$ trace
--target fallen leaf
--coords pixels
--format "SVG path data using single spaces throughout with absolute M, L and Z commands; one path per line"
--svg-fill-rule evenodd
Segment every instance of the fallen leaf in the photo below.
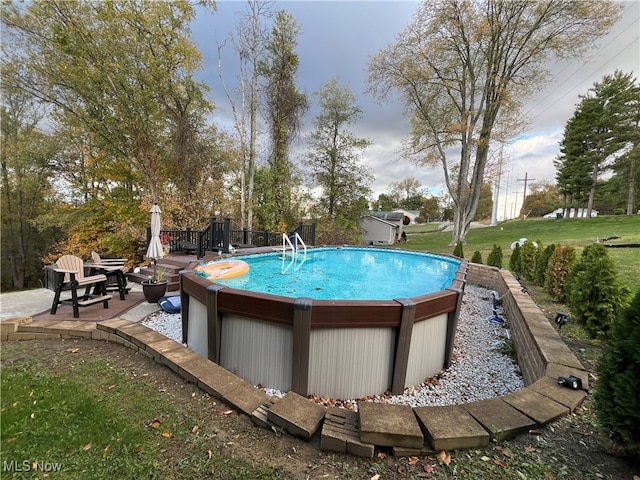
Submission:
M 450 465 L 451 461 L 451 456 L 445 451 L 441 451 L 436 457 L 440 466 L 444 464 L 448 466 Z
M 211 450 L 207 450 L 207 458 L 210 459 L 212 458 L 212 452 Z
M 377 456 L 379 459 L 383 459 L 386 458 L 387 455 L 383 452 L 379 452 L 377 455 Z
M 525 446 L 525 452 L 528 453 L 532 453 L 536 451 L 536 450 L 537 449 L 532 446 Z
M 494 463 L 499 466 L 501 466 L 505 468 L 507 468 L 507 464 L 504 462 L 500 460 L 494 460 Z
M 88 444 L 84 446 L 83 449 L 85 451 L 87 451 L 92 448 L 92 444 Z
M 586 413 L 585 409 L 582 407 L 577 407 L 574 411 L 575 414 L 579 416 L 584 416 Z
M 419 458 L 414 456 L 408 458 L 408 463 L 411 465 L 415 465 L 419 460 Z
M 372 477 L 371 478 L 370 480 L 379 480 L 380 476 L 381 475 L 377 474 Z
M 502 451 L 503 455 L 504 455 L 509 458 L 513 458 L 513 453 L 510 449 L 506 448 L 505 447 Z
M 164 438 L 172 438 L 173 434 L 171 432 L 165 431 L 162 434 L 162 435 Z
M 434 466 L 428 463 L 424 465 L 424 471 L 427 473 L 433 473 L 434 471 Z
M 149 425 L 149 427 L 154 428 L 158 428 L 161 424 L 162 423 L 159 419 L 155 418 Z
M 197 432 L 199 428 L 199 427 L 200 426 L 196 425 L 191 429 L 191 433 L 197 433 Z
M 232 411 L 234 410 L 225 410 L 227 411 L 222 411 L 218 412 L 218 415 L 229 415 L 234 412 Z
M 71 353 L 76 353 L 81 349 L 79 348 L 74 348 L 72 349 L 68 349 L 67 351 Z
M 633 480 L 640 480 L 640 476 L 636 475 L 634 475 L 633 478 Z
M 108 389 L 109 390 L 110 390 L 116 387 L 116 384 L 113 384 L 109 386 Z
M 535 429 L 533 430 L 529 430 L 529 434 L 534 435 L 542 435 L 542 431 Z
M 490 459 L 490 458 L 486 456 L 482 456 L 481 459 L 482 461 L 486 462 L 492 459 Z

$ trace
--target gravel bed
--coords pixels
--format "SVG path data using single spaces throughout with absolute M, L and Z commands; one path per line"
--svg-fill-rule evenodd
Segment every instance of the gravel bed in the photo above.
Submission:
M 385 394 L 372 396 L 368 400 L 393 404 L 400 404 L 415 407 L 456 405 L 505 395 L 523 388 L 524 384 L 517 365 L 510 356 L 500 353 L 509 350 L 511 342 L 507 323 L 494 322 L 492 291 L 472 285 L 466 285 L 459 318 L 451 366 L 423 383 L 412 388 L 406 389 L 403 395 L 389 395 Z M 174 340 L 181 342 L 181 314 L 168 314 L 161 311 L 151 315 L 142 321 L 143 324 Z M 329 403 L 355 409 L 355 401 L 351 400 L 336 401 L 334 400 L 316 399 L 320 403 Z M 283 393 L 272 389 L 264 389 L 270 395 L 283 396 Z

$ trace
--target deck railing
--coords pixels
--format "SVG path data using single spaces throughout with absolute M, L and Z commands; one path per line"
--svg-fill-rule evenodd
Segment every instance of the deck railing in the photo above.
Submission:
M 211 217 L 208 226 L 200 231 L 189 228 L 185 230 L 161 230 L 161 238 L 166 239 L 163 243 L 168 244 L 171 251 L 182 251 L 195 254 L 199 258 L 203 257 L 207 252 L 214 252 L 229 253 L 230 247 L 239 248 L 274 246 L 281 244 L 282 232 L 273 232 L 265 230 L 230 230 L 230 219 L 217 220 L 215 217 Z M 315 245 L 315 223 L 305 225 L 301 222 L 296 229 L 288 233 L 289 237 L 297 233 L 307 245 Z M 151 239 L 151 229 L 147 226 L 147 246 Z

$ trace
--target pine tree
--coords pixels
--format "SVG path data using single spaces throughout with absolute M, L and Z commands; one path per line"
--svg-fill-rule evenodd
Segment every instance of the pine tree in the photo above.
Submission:
M 565 287 L 568 305 L 573 315 L 591 337 L 606 336 L 614 320 L 625 306 L 629 291 L 627 287 L 618 281 L 614 265 L 607 253 L 606 248 L 603 244 L 598 243 L 587 246 L 584 250 L 579 260 L 568 276 Z
M 615 320 L 612 327 L 610 342 L 605 345 L 598 369 L 599 379 L 596 386 L 595 397 L 597 412 L 602 425 L 611 431 L 624 445 L 627 450 L 633 453 L 640 454 L 640 292 L 638 292 L 624 315 Z
M 492 250 L 489 255 L 487 259 L 487 265 L 491 266 L 495 266 L 501 269 L 503 260 L 503 253 L 501 247 L 495 244 L 494 244 Z
M 574 247 L 569 245 L 556 247 L 549 259 L 545 276 L 544 289 L 557 301 L 563 302 L 565 299 L 565 285 L 566 279 L 575 263 L 576 255 Z

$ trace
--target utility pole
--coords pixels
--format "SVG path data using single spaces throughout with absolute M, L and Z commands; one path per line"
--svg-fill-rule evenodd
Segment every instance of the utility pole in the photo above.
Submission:
M 523 179 L 517 179 L 517 181 L 523 181 L 524 183 L 523 203 L 521 210 L 524 212 L 525 210 L 526 192 L 527 190 L 527 184 L 528 180 L 532 180 L 531 181 L 535 180 L 535 178 L 531 179 L 528 179 L 528 174 L 529 173 L 525 172 L 525 178 Z

